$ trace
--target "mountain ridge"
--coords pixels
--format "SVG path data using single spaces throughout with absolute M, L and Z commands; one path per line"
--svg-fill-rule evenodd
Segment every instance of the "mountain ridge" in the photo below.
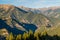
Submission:
M 36 13 L 41 14 L 42 14 L 52 20 L 52 18 L 54 22 L 57 21 L 58 18 L 58 22 L 60 19 L 59 20 L 60 14 L 60 6 L 55 6 L 43 8 L 33 9 L 34 8 L 29 8 L 22 6 L 24 7 L 19 7 L 25 10 L 27 9 L 25 8 L 30 9 L 26 11 Z M 59 22 L 59 23 L 60 23 L 60 22 Z
M 48 26 L 48 23 L 51 26 L 51 25 L 54 25 L 60 23 L 59 21 L 60 21 L 59 16 L 60 16 L 60 14 L 59 14 L 59 10 L 58 11 L 56 9 L 54 11 L 50 9 L 49 10 L 42 11 L 42 10 L 36 10 L 36 9 L 33 9 L 31 10 L 30 8 L 29 9 L 27 8 L 29 10 L 23 9 L 23 8 L 19 8 L 20 7 L 12 6 L 12 5 L 0 5 L 0 19 L 2 19 L 2 20 L 6 20 L 6 24 L 9 25 L 11 28 L 15 28 L 16 27 L 18 29 L 23 31 L 26 31 L 26 32 L 30 30 L 34 31 L 42 26 L 45 26 L 45 27 Z M 33 30 L 33 28 L 35 29 Z M 59 8 L 58 8 L 59 9 Z M 53 11 L 53 12 L 52 11 Z M 52 12 L 52 13 L 51 13 Z M 57 20 L 58 19 L 58 20 Z
M 26 33 L 27 31 L 32 30 L 32 31 L 35 31 L 37 28 L 36 24 L 38 24 L 38 20 L 41 20 L 43 25 L 44 24 L 46 20 L 46 18 L 40 14 L 34 14 L 31 12 L 31 13 L 28 13 L 28 12 L 24 10 L 14 6 L 10 6 L 9 4 L 8 6 L 7 5 L 0 5 L 0 18 L 2 22 L 0 24 L 2 24 L 2 25 L 0 25 L 0 28 L 2 28 L 2 26 L 4 26 L 5 23 L 6 23 L 6 26 L 4 27 L 3 28 L 5 28 L 5 27 L 9 29 L 8 27 L 12 28 L 12 30 L 11 30 L 12 31 L 12 30 L 15 30 L 14 28 L 16 28 L 16 31 L 18 29 L 18 30 L 25 31 Z M 38 17 L 40 17 L 40 19 L 38 19 Z M 2 20 L 5 20 L 5 22 L 3 21 Z M 43 17 L 43 19 L 41 19 Z M 38 20 L 36 20 L 37 18 Z M 41 22 L 39 22 L 41 24 Z M 23 20 L 25 20 L 23 21 Z M 44 21 L 44 23 L 43 22 Z M 2 22 L 4 22 L 2 23 Z M 6 6 L 7 6 L 7 7 Z M 36 18 L 35 18 L 36 17 Z M 34 21 L 35 20 L 35 21 Z M 25 21 L 25 22 L 24 22 Z M 34 24 L 35 23 L 35 24 Z

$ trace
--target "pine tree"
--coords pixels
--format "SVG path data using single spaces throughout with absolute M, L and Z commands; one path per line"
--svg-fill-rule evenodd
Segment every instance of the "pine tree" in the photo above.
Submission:
M 19 34 L 18 36 L 17 34 L 16 40 L 21 40 L 21 34 Z
M 14 37 L 12 33 L 10 33 L 10 35 L 6 37 L 6 40 L 14 40 Z
M 31 35 L 33 34 L 32 30 L 29 30 L 28 34 Z
M 28 33 L 24 33 L 23 35 L 23 39 L 25 40 L 29 37 Z

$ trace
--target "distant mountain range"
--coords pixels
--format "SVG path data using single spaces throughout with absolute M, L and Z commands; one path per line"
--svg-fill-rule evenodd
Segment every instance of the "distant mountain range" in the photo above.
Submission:
M 1 21 L 4 20 L 5 20 L 5 22 L 1 22 L 0 24 L 5 23 L 6 23 L 6 27 L 8 25 L 10 26 L 8 27 L 15 28 L 22 31 L 28 32 L 30 30 L 34 31 L 40 27 L 43 26 L 48 26 L 48 24 L 53 26 L 58 25 L 60 25 L 60 7 L 56 7 L 42 8 L 36 9 L 24 7 L 22 6 L 18 7 L 11 5 L 0 5 L 0 17 Z M 7 28 L 5 27 L 1 27 L 3 25 L 0 25 L 0 29 L 1 28 Z M 12 30 L 12 29 L 11 28 L 11 30 Z M 14 30 L 15 30 L 16 29 L 14 29 Z
M 45 16 L 51 21 L 55 24 L 58 24 L 56 23 L 60 24 L 60 6 L 57 6 L 45 8 L 39 8 L 37 9 L 33 8 L 29 8 L 22 6 L 18 7 L 20 8 L 27 11 L 28 12 L 33 12 L 34 14 L 38 13 L 36 14 L 41 14 Z

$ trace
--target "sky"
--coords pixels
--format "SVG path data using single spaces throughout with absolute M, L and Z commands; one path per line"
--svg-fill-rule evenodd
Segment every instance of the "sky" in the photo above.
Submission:
M 0 4 L 8 4 L 16 6 L 23 6 L 31 8 L 40 8 L 47 7 L 56 6 L 60 6 L 60 0 L 0 0 Z

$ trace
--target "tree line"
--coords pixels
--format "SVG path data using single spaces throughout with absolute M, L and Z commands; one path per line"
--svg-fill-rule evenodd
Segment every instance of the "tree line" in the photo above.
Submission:
M 34 33 L 30 30 L 28 33 L 21 34 L 15 35 L 12 33 L 11 33 L 7 36 L 5 37 L 0 35 L 0 40 L 60 40 L 60 36 L 56 35 L 52 36 L 48 35 L 46 31 L 44 31 L 41 33 L 36 33 L 38 32 Z

